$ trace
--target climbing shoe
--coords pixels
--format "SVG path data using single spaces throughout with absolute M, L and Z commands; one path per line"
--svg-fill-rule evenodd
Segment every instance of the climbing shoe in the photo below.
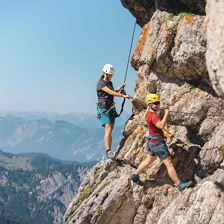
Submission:
M 106 159 L 110 159 L 114 160 L 115 159 L 115 155 L 111 150 L 107 150 L 106 153 Z
M 177 187 L 179 191 L 181 191 L 191 186 L 192 185 L 192 181 L 187 181 L 189 182 L 181 182 Z
M 139 175 L 134 174 L 132 175 L 131 176 L 131 180 L 138 185 L 143 186 L 144 184 L 140 179 Z

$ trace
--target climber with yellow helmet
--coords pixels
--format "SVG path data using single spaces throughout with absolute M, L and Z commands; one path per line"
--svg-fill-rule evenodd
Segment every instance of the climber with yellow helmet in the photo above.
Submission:
M 112 83 L 112 78 L 115 72 L 114 66 L 110 64 L 105 64 L 103 68 L 103 73 L 97 84 L 97 98 L 98 96 L 97 110 L 98 118 L 105 130 L 104 141 L 107 157 L 111 158 L 109 159 L 114 159 L 115 157 L 114 153 L 111 151 L 112 137 L 112 132 L 117 114 L 115 107 L 114 98 L 114 96 L 121 97 L 129 99 L 131 98 L 129 95 L 120 93 L 120 92 L 124 87 L 126 84 L 124 83 L 117 89 L 115 91 Z
M 165 109 L 165 113 L 162 119 L 160 120 L 157 114 L 160 108 L 160 96 L 154 93 L 151 93 L 146 96 L 146 100 L 147 110 L 145 118 L 147 123 L 148 129 L 148 143 L 147 141 L 148 149 L 148 157 L 144 160 L 141 163 L 138 167 L 135 173 L 131 177 L 132 181 L 139 185 L 143 185 L 143 182 L 141 181 L 139 176 L 146 167 L 150 164 L 155 161 L 157 157 L 163 162 L 167 169 L 168 174 L 174 183 L 180 191 L 192 185 L 192 181 L 186 182 L 180 181 L 173 164 L 173 162 L 167 146 L 165 142 L 165 136 L 163 131 L 166 127 L 169 114 L 169 109 Z

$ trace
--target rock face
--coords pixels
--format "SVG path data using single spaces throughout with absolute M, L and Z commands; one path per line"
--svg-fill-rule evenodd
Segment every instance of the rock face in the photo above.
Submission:
M 202 15 L 205 14 L 205 0 L 149 0 L 151 1 L 145 0 L 137 0 L 139 1 L 131 0 L 121 0 L 122 5 L 126 8 L 133 14 L 136 19 L 138 24 L 142 26 L 146 24 L 151 18 L 156 10 L 165 11 L 171 13 L 178 14 L 181 12 L 190 12 L 196 14 Z
M 207 16 L 208 22 L 208 26 L 207 33 L 208 43 L 207 52 L 206 56 L 210 79 L 211 79 L 213 86 L 216 91 L 220 96 L 224 97 L 224 42 L 223 38 L 224 32 L 224 1 L 220 0 L 217 1 L 207 0 L 207 5 L 206 10 L 208 17 Z
M 132 60 L 132 64 L 138 71 L 141 65 L 147 65 L 152 70 L 169 78 L 178 78 L 184 80 L 195 80 L 204 76 L 207 72 L 205 60 L 206 44 L 206 36 L 205 38 L 206 28 L 204 16 L 194 16 L 190 14 L 182 13 L 177 16 L 164 12 L 156 11 L 150 21 L 143 27 L 143 30 Z
M 56 158 L 66 160 L 75 160 L 80 162 L 93 161 L 99 161 L 104 154 L 102 134 L 103 134 L 103 130 L 95 116 L 94 115 L 95 123 L 95 127 L 100 127 L 94 129 L 90 127 L 88 129 L 81 126 L 77 126 L 64 120 L 58 120 L 52 121 L 45 119 L 36 119 L 28 120 L 12 116 L 2 116 L 0 111 L 0 148 L 2 148 L 8 152 L 15 153 L 28 153 L 32 148 L 32 152 L 42 153 L 46 153 Z M 122 131 L 118 126 L 114 130 L 114 135 L 115 141 L 113 142 L 114 146 L 118 145 L 122 137 L 121 135 Z M 92 123 L 92 116 L 82 123 Z
M 172 15 L 169 10 L 154 10 L 150 13 L 152 1 L 127 1 L 122 0 L 122 4 L 132 12 L 143 26 L 132 60 L 132 65 L 137 71 L 132 117 L 127 121 L 124 132 L 124 137 L 119 146 L 117 153 L 118 159 L 123 160 L 122 164 L 108 160 L 97 164 L 82 184 L 77 195 L 70 204 L 64 217 L 64 224 L 148 224 L 152 223 L 193 224 L 224 223 L 224 161 L 224 102 L 215 92 L 208 73 L 210 69 L 206 64 L 207 28 L 206 24 L 207 18 L 202 15 L 204 1 L 179 1 L 184 5 L 195 10 L 199 15 L 194 15 L 188 12 Z M 161 97 L 161 107 L 170 107 L 169 129 L 177 137 L 167 141 L 179 177 L 183 180 L 194 179 L 194 186 L 180 193 L 169 178 L 165 166 L 157 159 L 141 176 L 141 180 L 145 182 L 144 187 L 137 186 L 131 182 L 129 178 L 139 164 L 147 155 L 147 147 L 145 135 L 147 129 L 145 121 L 145 95 L 150 92 L 157 92 Z

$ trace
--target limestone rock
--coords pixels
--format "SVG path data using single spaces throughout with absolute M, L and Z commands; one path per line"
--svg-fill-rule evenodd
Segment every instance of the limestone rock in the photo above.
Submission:
M 224 34 L 224 1 L 220 0 L 215 1 L 209 0 L 207 0 L 207 5 L 206 9 L 207 17 L 207 39 L 208 41 L 206 57 L 206 61 L 209 73 L 210 78 L 212 82 L 213 86 L 216 91 L 220 96 L 224 97 L 224 42 L 223 38 Z
M 71 203 L 64 218 L 64 224 L 148 224 L 152 223 L 159 224 L 163 223 L 174 224 L 202 224 L 224 223 L 224 215 L 223 211 L 224 205 L 224 134 L 224 101 L 215 93 L 207 72 L 211 70 L 205 58 L 207 42 L 206 33 L 206 16 L 203 17 L 205 1 L 189 1 L 181 0 L 176 2 L 179 6 L 189 10 L 175 15 L 169 11 L 178 11 L 177 7 L 168 5 L 173 1 L 143 1 L 121 0 L 122 4 L 131 11 L 143 27 L 131 62 L 137 73 L 133 106 L 133 114 L 127 122 L 123 134 L 123 138 L 117 152 L 117 157 L 122 163 L 107 161 L 101 161 L 86 178 L 81 187 L 78 194 Z M 146 112 L 145 97 L 148 92 L 157 92 L 161 97 L 161 107 L 170 108 L 169 129 L 176 137 L 167 141 L 177 173 L 181 180 L 193 180 L 194 184 L 191 189 L 187 189 L 182 193 L 178 191 L 168 176 L 166 168 L 158 159 L 145 170 L 140 176 L 141 180 L 145 183 L 143 187 L 133 184 L 129 178 L 136 168 L 147 155 L 148 150 L 147 146 L 145 114 Z M 221 34 L 216 46 L 222 46 Z M 199 15 L 193 15 L 188 12 L 193 9 Z M 224 62 L 220 59 L 220 66 L 224 66 Z M 221 3 L 217 0 L 214 7 Z M 162 117 L 163 110 L 158 115 Z
M 121 0 L 122 5 L 130 11 L 136 19 L 138 23 L 142 26 L 144 26 L 151 18 L 156 10 L 164 11 L 175 14 L 179 14 L 181 12 L 190 12 L 195 14 L 204 15 L 205 13 L 205 0 L 149 0 L 151 1 L 144 0 L 140 0 L 136 1 L 132 0 Z
M 191 190 L 186 190 L 186 192 L 175 199 L 165 210 L 159 218 L 157 224 L 168 223 L 166 224 L 175 223 L 189 224 L 198 223 L 224 223 L 224 213 L 222 212 L 224 203 L 224 195 L 222 190 L 217 185 L 217 181 L 219 178 L 223 178 L 224 172 L 223 170 L 217 170 L 212 176 Z
M 182 80 L 195 80 L 207 75 L 207 69 L 205 61 L 206 45 L 206 29 L 204 16 L 194 16 L 190 14 L 179 14 L 178 16 L 174 16 L 166 12 L 156 11 L 150 21 L 144 26 L 132 59 L 132 65 L 138 70 L 141 65 L 147 64 L 149 68 L 154 70 L 158 73 L 162 74 L 170 78 L 178 78 Z

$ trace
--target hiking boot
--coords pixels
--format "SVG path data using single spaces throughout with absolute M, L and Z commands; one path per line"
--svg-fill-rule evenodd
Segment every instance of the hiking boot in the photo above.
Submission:
M 191 186 L 192 185 L 192 181 L 187 181 L 189 182 L 181 182 L 177 187 L 179 191 L 181 191 Z
M 131 180 L 138 185 L 143 186 L 144 184 L 140 179 L 139 175 L 134 174 L 132 175 L 131 176 Z
M 109 159 L 114 160 L 115 159 L 115 155 L 111 150 L 107 150 L 106 153 L 106 159 Z

